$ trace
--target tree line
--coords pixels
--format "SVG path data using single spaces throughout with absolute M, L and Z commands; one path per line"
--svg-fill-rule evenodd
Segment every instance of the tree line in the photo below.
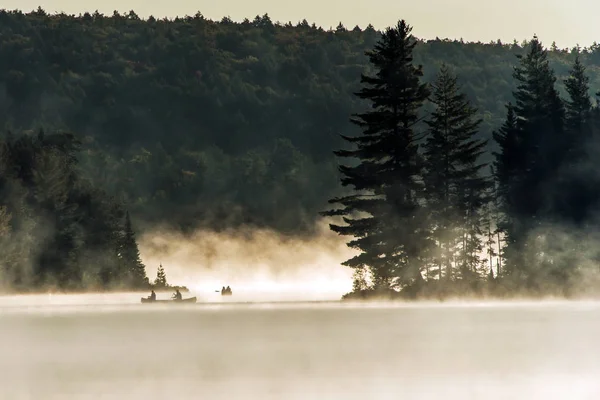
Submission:
M 512 100 L 506 104 L 506 120 L 492 135 L 498 147 L 491 162 L 482 161 L 487 142 L 479 136 L 482 120 L 478 111 L 465 94 L 452 69 L 442 64 L 432 85 L 424 82 L 422 66 L 414 62 L 413 51 L 418 44 L 405 20 L 401 20 L 395 27 L 387 29 L 368 55 L 373 72 L 361 75 L 361 88 L 355 95 L 371 104 L 368 111 L 354 114 L 350 121 L 362 131 L 357 135 L 341 135 L 348 146 L 334 153 L 342 162 L 339 168 L 344 194 L 330 199 L 331 208 L 321 214 L 340 219 L 329 227 L 338 234 L 352 236 L 348 246 L 358 250 L 358 254 L 343 264 L 355 270 L 354 289 L 349 298 L 376 295 L 417 297 L 422 296 L 532 294 L 574 295 L 590 272 L 598 272 L 599 252 L 588 254 L 578 244 L 582 237 L 565 238 L 565 232 L 582 232 L 597 223 L 599 175 L 594 160 L 600 140 L 600 106 L 590 97 L 589 78 L 579 56 L 575 57 L 565 84 L 567 96 L 562 99 L 556 88 L 556 78 L 548 59 L 548 52 L 535 35 L 522 54 L 517 55 L 518 64 L 514 69 L 515 88 Z
M 95 289 L 139 289 L 148 287 L 149 282 L 141 259 L 129 215 L 123 205 L 81 176 L 78 165 L 78 154 L 81 144 L 73 134 L 67 133 L 46 134 L 40 130 L 37 134 L 8 134 L 0 138 L 0 238 L 2 244 L 0 258 L 0 281 L 6 290 L 25 291 L 47 289 L 72 290 Z
M 186 286 L 169 286 L 163 264 L 158 267 L 156 279 L 152 282 L 148 279 L 145 266 L 141 259 L 134 229 L 126 205 L 96 186 L 81 170 L 79 163 L 82 142 L 73 134 L 66 132 L 46 133 L 42 129 L 35 134 L 31 132 L 7 133 L 0 137 L 0 292 L 36 292 L 48 290 L 71 291 L 106 290 L 165 290 L 178 288 L 187 292 Z

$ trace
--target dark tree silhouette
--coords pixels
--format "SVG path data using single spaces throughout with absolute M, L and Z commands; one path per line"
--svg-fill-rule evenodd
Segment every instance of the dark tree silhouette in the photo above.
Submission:
M 346 225 L 331 225 L 331 229 L 339 234 L 356 236 L 347 246 L 358 249 L 362 252 L 343 264 L 356 269 L 368 267 L 373 276 L 375 287 L 386 289 L 393 287 L 410 285 L 420 278 L 420 253 L 426 244 L 422 219 L 418 218 L 421 209 L 418 200 L 422 193 L 422 186 L 417 179 L 420 172 L 416 140 L 413 128 L 418 119 L 418 111 L 430 92 L 420 80 L 422 73 L 421 67 L 413 64 L 412 52 L 416 43 L 411 34 L 411 27 L 402 20 L 395 27 L 387 29 L 373 50 L 367 53 L 376 73 L 372 76 L 362 74 L 361 83 L 365 86 L 356 94 L 359 98 L 371 101 L 373 111 L 357 114 L 351 121 L 362 129 L 362 135 L 354 137 L 343 135 L 344 140 L 355 146 L 355 150 L 341 150 L 334 152 L 338 157 L 357 159 L 359 164 L 341 166 L 340 171 L 344 176 L 341 180 L 342 185 L 352 187 L 352 194 L 332 199 L 330 204 L 341 204 L 342 208 L 323 213 L 330 216 L 343 215 Z
M 477 111 L 460 90 L 456 76 L 451 73 L 446 65 L 442 65 L 438 76 L 433 84 L 433 93 L 431 100 L 435 108 L 426 122 L 429 128 L 429 135 L 426 141 L 424 152 L 426 162 L 425 181 L 430 218 L 434 221 L 432 228 L 432 235 L 438 250 L 433 253 L 433 258 L 437 260 L 438 276 L 442 277 L 442 268 L 447 279 L 452 279 L 457 272 L 462 279 L 470 279 L 476 276 L 481 264 L 478 254 L 482 248 L 482 210 L 487 201 L 486 197 L 490 182 L 482 175 L 482 170 L 486 165 L 479 162 L 486 145 L 485 141 L 477 139 L 478 129 L 482 121 L 477 115 Z
M 124 227 L 119 249 L 119 255 L 122 268 L 125 274 L 125 278 L 129 287 L 140 288 L 147 287 L 149 284 L 144 265 L 141 260 L 139 251 L 130 219 L 129 212 L 126 211 Z
M 161 263 L 158 268 L 156 278 L 154 282 L 154 285 L 158 287 L 164 288 L 168 286 L 165 272 Z

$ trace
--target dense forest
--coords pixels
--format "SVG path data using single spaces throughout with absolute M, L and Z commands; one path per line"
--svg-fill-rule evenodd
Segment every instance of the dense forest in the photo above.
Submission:
M 0 141 L 0 194 L 2 201 L 0 208 L 0 218 L 2 249 L 0 259 L 2 283 L 6 289 L 25 290 L 50 287 L 74 290 L 85 288 L 141 288 L 148 285 L 145 268 L 141 262 L 129 214 L 125 212 L 123 206 L 78 173 L 77 168 L 77 156 L 81 143 L 71 134 L 45 134 L 41 130 L 35 135 L 23 134 L 16 136 L 10 133 Z
M 135 239 L 131 231 L 129 262 L 122 250 L 131 226 L 128 210 L 139 232 L 162 223 L 187 232 L 199 227 L 218 229 L 245 225 L 269 227 L 285 234 L 309 234 L 329 198 L 352 195 L 339 182 L 338 161 L 331 152 L 346 145 L 347 139 L 359 135 L 364 125 L 348 123 L 349 116 L 367 111 L 373 98 L 364 85 L 381 67 L 368 52 L 385 42 L 387 33 L 375 31 L 372 26 L 324 30 L 304 20 L 295 24 L 274 22 L 266 15 L 236 23 L 227 18 L 217 22 L 197 15 L 173 19 L 140 19 L 133 11 L 126 14 L 50 15 L 41 9 L 31 13 L 0 10 L 0 128 L 5 134 L 0 182 L 3 250 L 3 273 L 12 287 L 43 286 L 55 281 L 61 287 L 145 285 Z M 421 161 L 405 170 L 418 207 L 412 211 L 456 222 L 456 211 L 445 205 L 454 194 L 431 194 L 437 179 L 455 190 L 467 179 L 461 171 L 438 176 L 426 168 L 442 150 L 432 137 L 444 135 L 439 107 L 455 90 L 462 95 L 453 106 L 464 112 L 465 133 L 456 132 L 452 144 L 473 140 L 472 154 L 451 154 L 450 158 L 478 164 L 471 171 L 472 186 L 494 194 L 468 204 L 475 215 L 497 213 L 490 221 L 497 246 L 520 241 L 533 227 L 515 223 L 551 206 L 521 193 L 511 181 L 516 167 L 526 171 L 535 156 L 523 153 L 518 167 L 498 158 L 511 143 L 513 125 L 527 114 L 522 85 L 531 84 L 522 60 L 535 48 L 545 58 L 531 62 L 547 63 L 555 98 L 568 99 L 573 92 L 572 68 L 580 68 L 592 93 L 600 88 L 600 45 L 579 49 L 543 49 L 537 39 L 520 43 L 467 43 L 455 40 L 422 40 L 411 37 L 410 64 L 417 68 L 422 100 L 409 103 L 416 115 L 410 129 L 416 141 L 405 150 Z M 420 269 L 426 279 L 455 278 L 465 262 L 457 260 L 456 231 L 462 229 L 462 257 L 475 277 L 491 272 L 489 266 L 471 259 L 480 242 L 481 220 L 471 216 L 471 230 L 448 223 L 439 229 L 427 224 L 420 228 L 428 244 L 410 250 L 420 257 L 417 263 L 402 261 L 401 251 L 392 257 L 396 266 L 382 275 L 374 274 L 376 287 L 415 287 L 399 276 L 402 262 L 411 264 L 409 275 Z M 494 266 L 506 257 L 506 268 L 500 268 L 500 276 L 517 264 L 518 244 L 492 256 Z M 368 257 L 352 263 L 359 275 L 376 271 L 379 256 L 369 253 Z M 555 106 L 565 109 L 565 125 L 555 133 L 573 129 L 569 99 Z M 594 200 L 586 196 L 587 205 L 563 213 L 580 213 L 578 221 L 585 220 Z M 533 188 L 537 178 L 523 176 L 522 187 Z M 518 210 L 518 196 L 525 196 L 529 209 Z M 586 153 L 583 144 L 568 154 Z M 524 69 L 521 78 L 514 78 L 515 67 Z M 570 183 L 589 189 L 590 181 Z M 581 164 L 573 161 L 573 173 Z M 438 209 L 426 209 L 436 202 Z M 366 287 L 361 277 L 358 287 Z
M 170 289 L 162 264 L 158 270 L 156 280 L 152 285 L 146 275 L 145 266 L 142 262 L 130 216 L 123 204 L 98 187 L 81 173 L 77 162 L 82 143 L 72 134 L 66 133 L 46 134 L 41 130 L 34 134 L 22 133 L 16 136 L 10 132 L 0 139 L 0 241 L 2 251 L 0 255 L 0 290 L 25 292 L 43 289 L 76 291 L 83 290 L 164 289 Z

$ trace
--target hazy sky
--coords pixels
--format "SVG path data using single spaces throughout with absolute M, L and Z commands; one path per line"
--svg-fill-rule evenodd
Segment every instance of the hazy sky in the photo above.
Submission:
M 300 0 L 293 1 L 269 0 L 195 0 L 98 0 L 94 2 L 87 0 L 3 0 L 0 4 L 1 8 L 29 11 L 40 5 L 48 12 L 62 11 L 77 14 L 81 12 L 98 10 L 105 14 L 111 14 L 113 10 L 124 12 L 132 9 L 143 18 L 152 15 L 156 17 L 193 15 L 197 10 L 210 19 L 220 19 L 227 14 L 236 21 L 267 13 L 275 21 L 295 23 L 304 18 L 326 28 L 335 27 L 341 20 L 348 29 L 357 24 L 364 28 L 369 22 L 379 29 L 394 24 L 400 18 L 406 19 L 414 28 L 415 35 L 424 38 L 462 38 L 471 41 L 480 40 L 486 42 L 500 38 L 504 41 L 530 39 L 535 32 L 548 47 L 554 39 L 559 47 L 570 47 L 578 43 L 585 47 L 595 41 L 600 42 L 600 25 L 597 20 L 600 15 L 600 0 L 416 0 L 412 1 L 396 0 Z

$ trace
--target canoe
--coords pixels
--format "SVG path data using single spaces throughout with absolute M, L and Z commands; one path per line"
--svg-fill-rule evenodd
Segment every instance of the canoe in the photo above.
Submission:
M 142 297 L 141 299 L 141 303 L 196 303 L 196 297 L 193 297 L 180 300 L 151 300 L 147 298 Z

